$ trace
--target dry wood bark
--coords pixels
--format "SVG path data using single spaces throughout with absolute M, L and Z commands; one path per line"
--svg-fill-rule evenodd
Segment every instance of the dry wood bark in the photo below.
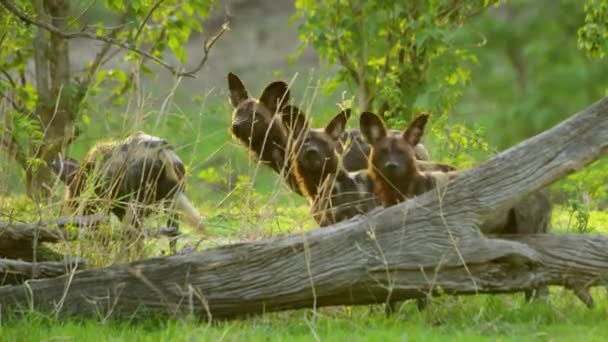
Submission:
M 54 243 L 62 240 L 62 232 L 55 229 L 49 229 L 44 223 L 18 223 L 0 222 L 0 257 L 18 259 L 29 261 L 35 260 L 56 259 L 60 255 L 42 247 L 42 242 L 49 242 Z
M 83 269 L 85 265 L 84 259 L 79 258 L 72 259 L 67 259 L 63 261 L 29 262 L 20 260 L 4 259 L 0 259 L 0 285 L 14 284 L 23 283 L 25 280 L 39 278 L 46 278 L 55 277 L 66 274 L 76 269 Z
M 76 238 L 78 234 L 70 234 L 64 229 L 70 226 L 74 226 L 92 230 L 108 220 L 109 216 L 103 212 L 98 214 L 86 216 L 69 216 L 56 218 L 46 222 L 24 223 L 4 222 L 0 220 L 0 258 L 5 258 L 18 259 L 26 261 L 41 261 L 61 259 L 59 254 L 48 249 L 41 248 L 46 243 L 57 243 L 63 241 L 72 240 Z M 181 235 L 174 227 L 152 227 L 150 228 L 145 228 L 145 236 L 153 238 L 164 237 L 176 239 Z
M 477 223 L 497 209 L 511 206 L 523 197 L 592 162 L 608 152 L 608 97 L 555 127 L 499 154 L 476 168 L 464 173 L 445 187 L 387 209 L 379 210 L 327 228 L 269 240 L 232 245 L 191 254 L 157 258 L 95 270 L 78 271 L 69 281 L 66 277 L 29 281 L 27 293 L 22 286 L 0 287 L 0 306 L 12 308 L 29 303 L 40 309 L 56 309 L 65 314 L 97 314 L 101 311 L 128 314 L 135 312 L 177 313 L 194 312 L 213 319 L 280 310 L 331 305 L 366 304 L 420 297 L 428 290 L 441 289 L 440 293 L 461 294 L 514 292 L 545 285 L 560 285 L 572 289 L 588 306 L 593 304 L 587 288 L 605 283 L 604 275 L 608 272 L 608 237 L 596 235 L 557 235 L 527 236 L 498 239 L 485 237 L 478 230 Z

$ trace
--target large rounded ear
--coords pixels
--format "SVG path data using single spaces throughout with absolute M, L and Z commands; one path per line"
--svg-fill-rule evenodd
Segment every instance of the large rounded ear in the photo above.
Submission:
M 230 101 L 233 107 L 237 107 L 241 103 L 249 98 L 249 95 L 243 83 L 238 76 L 230 72 L 228 75 L 228 83 L 230 94 Z
M 430 115 L 426 113 L 422 113 L 415 118 L 410 124 L 403 134 L 403 138 L 407 141 L 413 146 L 416 146 L 419 142 L 424 132 L 424 128 Z
M 346 123 L 350 117 L 351 111 L 350 109 L 346 109 L 337 114 L 327 125 L 324 130 L 326 134 L 336 141 L 340 139 L 341 134 L 345 131 L 346 127 Z
M 80 168 L 80 164 L 77 160 L 70 158 L 66 158 L 59 156 L 51 162 L 50 167 L 55 174 L 66 184 L 70 184 L 74 179 L 77 175 Z
M 291 105 L 287 105 L 281 109 L 281 118 L 283 125 L 292 136 L 296 137 L 300 135 L 302 131 L 309 128 L 309 121 L 305 113 L 295 106 Z
M 379 141 L 387 136 L 387 131 L 383 121 L 379 116 L 373 113 L 369 112 L 363 112 L 360 117 L 360 128 L 361 132 L 367 143 L 373 145 Z
M 276 81 L 271 83 L 263 90 L 262 94 L 259 99 L 260 103 L 264 104 L 268 109 L 274 113 L 288 104 L 290 100 L 290 94 L 287 83 L 283 81 Z

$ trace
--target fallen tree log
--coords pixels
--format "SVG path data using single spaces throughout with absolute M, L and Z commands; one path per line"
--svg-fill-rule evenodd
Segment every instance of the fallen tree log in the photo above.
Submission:
M 63 261 L 29 262 L 21 260 L 17 260 L 2 258 L 4 259 L 0 259 L 0 285 L 22 283 L 26 280 L 30 279 L 55 277 L 63 275 L 77 269 L 82 269 L 85 267 L 85 263 L 84 259 L 78 258 L 67 258 Z
M 560 285 L 571 289 L 588 305 L 593 305 L 588 290 L 591 286 L 602 285 L 608 270 L 608 238 L 603 236 L 543 235 L 497 239 L 483 236 L 477 227 L 480 221 L 495 210 L 511 206 L 520 199 L 585 166 L 608 152 L 608 97 L 553 128 L 501 153 L 474 169 L 465 172 L 440 191 L 429 193 L 398 205 L 325 228 L 290 236 L 217 248 L 197 253 L 157 258 L 95 270 L 81 271 L 67 277 L 29 281 L 27 288 L 16 286 L 0 288 L 0 306 L 14 308 L 21 306 L 53 309 L 65 314 L 98 314 L 102 311 L 129 314 L 135 312 L 176 313 L 197 313 L 213 319 L 280 310 L 333 305 L 366 304 L 420 297 L 427 291 L 441 289 L 440 293 L 460 294 L 513 292 L 545 285 Z
M 43 223 L 22 223 L 0 222 L 0 257 L 16 259 L 21 259 L 26 261 L 39 260 L 56 260 L 60 258 L 60 255 L 43 246 L 42 242 L 48 242 L 55 243 L 62 240 L 62 231 L 55 229 L 50 229 Z
M 0 258 L 20 259 L 26 261 L 34 261 L 61 260 L 61 255 L 47 248 L 43 248 L 43 243 L 57 243 L 63 241 L 75 240 L 79 234 L 70 234 L 65 230 L 69 226 L 73 226 L 93 230 L 109 219 L 109 215 L 102 213 L 86 216 L 71 216 L 61 217 L 45 222 L 24 223 L 6 222 L 0 221 Z M 165 237 L 175 239 L 180 236 L 180 232 L 174 227 L 152 227 L 150 228 L 145 228 L 145 236 L 154 238 Z
M 5 240 L 22 241 L 30 241 L 36 239 L 41 242 L 59 242 L 62 238 L 62 232 L 58 230 L 48 229 L 47 225 L 43 223 L 20 223 L 0 222 L 0 237 Z

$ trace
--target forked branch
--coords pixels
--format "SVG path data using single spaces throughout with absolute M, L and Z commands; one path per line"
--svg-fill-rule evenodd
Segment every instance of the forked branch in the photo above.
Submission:
M 161 59 L 143 50 L 138 48 L 133 44 L 113 38 L 109 36 L 102 35 L 86 31 L 72 32 L 65 32 L 54 26 L 48 23 L 37 20 L 29 16 L 9 0 L 0 0 L 0 4 L 24 22 L 38 27 L 48 31 L 63 39 L 84 38 L 101 41 L 136 53 L 155 62 L 171 72 L 174 76 L 182 76 L 191 77 L 202 68 L 208 58 L 208 54 L 215 43 L 229 28 L 227 22 L 223 24 L 220 30 L 213 36 L 206 41 L 203 51 L 203 58 L 197 67 L 192 70 L 182 70 L 173 66 Z

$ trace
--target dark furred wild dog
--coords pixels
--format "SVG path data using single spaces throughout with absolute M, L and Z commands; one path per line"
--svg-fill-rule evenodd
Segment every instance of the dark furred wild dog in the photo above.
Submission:
M 371 147 L 364 139 L 359 129 L 353 129 L 343 132 L 340 138 L 342 145 L 348 145 L 344 152 L 341 152 L 345 169 L 352 171 L 367 169 Z M 428 151 L 425 146 L 419 143 L 415 147 L 415 153 L 419 166 L 426 170 L 444 171 L 445 172 L 454 170 L 456 169 L 446 164 L 443 168 L 436 169 L 437 164 L 431 164 L 427 167 L 425 161 L 430 161 L 431 159 Z M 397 133 L 397 130 L 390 130 L 393 132 Z
M 366 112 L 361 115 L 360 122 L 361 131 L 372 148 L 369 164 L 369 172 L 374 184 L 374 191 L 381 200 L 383 206 L 388 207 L 436 188 L 440 184 L 444 184 L 458 175 L 458 172 L 441 173 L 421 171 L 416 165 L 414 147 L 419 141 L 424 132 L 424 128 L 428 119 L 428 114 L 421 114 L 412 121 L 406 130 L 398 134 L 388 131 L 381 118 L 372 113 Z M 481 231 L 486 234 L 525 234 L 548 233 L 550 229 L 551 207 L 548 191 L 546 189 L 527 196 L 513 207 L 506 210 L 498 211 L 491 217 L 482 222 L 480 226 Z M 526 299 L 531 299 L 533 292 L 526 291 Z M 538 293 L 547 291 L 547 288 L 538 288 Z
M 345 131 L 346 122 L 350 116 L 351 110 L 347 109 L 336 115 L 325 128 L 316 129 L 310 127 L 307 116 L 301 112 L 294 112 L 283 115 L 282 121 L 290 134 L 290 141 L 294 142 L 291 154 L 295 162 L 294 173 L 301 191 L 310 201 L 313 218 L 323 227 L 367 212 L 380 204 L 373 195 L 373 188 L 366 169 L 350 172 L 343 167 L 341 154 L 343 150 L 342 141 Z M 448 166 L 430 161 L 426 162 L 417 161 L 423 163 L 423 167 L 433 170 L 445 170 Z
M 295 163 L 294 172 L 301 191 L 311 204 L 311 213 L 316 222 L 321 226 L 327 226 L 369 211 L 378 205 L 373 197 L 371 182 L 367 179 L 366 172 L 349 173 L 342 166 L 341 159 L 337 152 L 340 144 L 339 138 L 344 130 L 351 110 L 345 110 L 336 115 L 326 127 L 318 129 L 309 128 L 305 118 L 301 112 L 283 121 L 296 129 L 290 129 L 294 134 L 293 154 Z
M 150 213 L 150 205 L 161 203 L 169 209 L 174 206 L 185 214 L 185 217 L 192 226 L 202 232 L 206 233 L 199 213 L 184 194 L 185 166 L 166 140 L 139 132 L 135 132 L 123 140 L 115 142 L 99 143 L 89 150 L 81 163 L 73 159 L 58 158 L 52 164 L 53 170 L 66 185 L 66 205 L 71 211 L 89 215 L 102 210 L 109 210 L 120 219 L 136 230 L 140 228 L 142 219 Z M 169 226 L 178 229 L 178 213 L 172 212 L 168 221 Z
M 281 122 L 281 113 L 300 112 L 297 107 L 289 105 L 290 97 L 288 86 L 284 81 L 275 81 L 266 86 L 259 99 L 251 97 L 243 83 L 234 73 L 228 73 L 228 81 L 230 96 L 230 102 L 235 109 L 230 130 L 232 134 L 256 156 L 263 164 L 268 166 L 283 177 L 292 190 L 299 192 L 292 174 L 290 162 L 287 153 L 289 143 L 287 133 L 284 126 Z

